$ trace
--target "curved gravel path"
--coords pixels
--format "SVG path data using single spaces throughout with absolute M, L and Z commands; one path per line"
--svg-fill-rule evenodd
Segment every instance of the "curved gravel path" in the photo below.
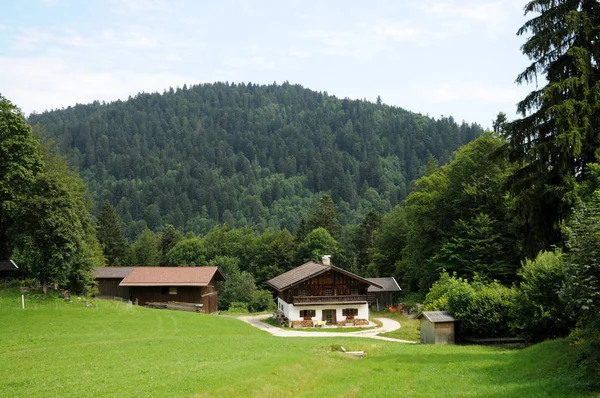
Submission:
M 388 318 L 376 318 L 376 320 L 382 323 L 382 327 L 367 329 L 363 331 L 349 332 L 318 332 L 279 328 L 261 321 L 271 316 L 268 314 L 264 314 L 253 316 L 238 316 L 239 319 L 257 328 L 265 331 L 277 337 L 354 337 L 369 338 L 404 343 L 413 344 L 417 342 L 380 336 L 377 334 L 393 331 L 398 329 L 402 326 L 398 322 Z

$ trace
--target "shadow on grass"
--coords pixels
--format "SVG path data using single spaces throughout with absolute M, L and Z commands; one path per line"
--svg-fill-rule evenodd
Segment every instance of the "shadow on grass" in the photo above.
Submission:
M 599 395 L 586 389 L 581 371 L 576 366 L 573 350 L 564 339 L 546 342 L 521 350 L 513 350 L 497 348 L 472 346 L 435 346 L 425 347 L 421 345 L 419 350 L 408 349 L 399 354 L 374 357 L 368 360 L 378 367 L 394 366 L 399 361 L 413 369 L 416 379 L 428 374 L 434 377 L 448 381 L 449 388 L 444 395 L 453 396 L 472 393 L 492 397 L 528 397 L 532 396 L 547 397 L 587 397 Z M 413 380 L 421 385 L 421 393 L 427 394 L 427 384 L 425 380 Z

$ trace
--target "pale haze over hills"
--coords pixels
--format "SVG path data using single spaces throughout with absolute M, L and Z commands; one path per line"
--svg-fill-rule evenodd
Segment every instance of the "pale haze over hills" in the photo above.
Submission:
M 438 0 L 313 2 L 301 1 L 284 2 L 268 1 L 255 3 L 246 1 L 218 2 L 143 0 L 108 0 L 89 2 L 70 0 L 28 0 L 0 3 L 0 86 L 2 94 L 21 107 L 26 114 L 97 100 L 125 99 L 139 92 L 162 91 L 166 88 L 215 81 L 268 83 L 288 81 L 341 97 L 376 99 L 378 95 L 386 103 L 438 118 L 443 115 L 491 127 L 491 121 L 499 111 L 514 115 L 515 105 L 532 88 L 515 86 L 514 79 L 528 62 L 519 49 L 526 39 L 515 34 L 524 21 L 522 9 L 524 2 L 519 0 Z

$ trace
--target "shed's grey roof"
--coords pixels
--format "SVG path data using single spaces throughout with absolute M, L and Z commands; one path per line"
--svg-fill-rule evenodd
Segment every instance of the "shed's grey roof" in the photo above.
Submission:
M 15 270 L 19 268 L 13 260 L 9 259 L 10 260 L 0 260 L 0 271 L 10 271 Z
M 305 280 L 316 276 L 330 270 L 334 270 L 359 280 L 370 285 L 381 286 L 375 282 L 373 282 L 345 270 L 339 268 L 332 265 L 325 265 L 313 262 L 308 262 L 284 273 L 266 282 L 269 285 L 277 290 L 281 291 L 286 289 Z
M 96 279 L 103 279 L 124 278 L 130 274 L 133 271 L 134 267 L 101 267 L 94 270 L 94 275 Z
M 383 278 L 365 278 L 368 280 L 377 284 L 381 286 L 381 289 L 373 285 L 369 286 L 368 292 L 373 293 L 390 291 L 391 292 L 401 291 L 402 290 L 399 286 L 397 282 L 394 277 L 387 277 Z
M 418 318 L 424 317 L 428 320 L 433 323 L 454 322 L 455 318 L 452 317 L 448 311 L 425 311 L 421 313 Z

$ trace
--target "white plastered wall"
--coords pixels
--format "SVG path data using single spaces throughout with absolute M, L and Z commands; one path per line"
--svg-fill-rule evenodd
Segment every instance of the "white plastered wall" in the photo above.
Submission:
M 315 310 L 315 317 L 311 318 L 314 320 L 322 320 L 322 310 L 327 309 L 336 309 L 336 317 L 337 321 L 341 321 L 346 318 L 342 315 L 342 310 L 348 308 L 358 308 L 358 315 L 354 318 L 361 319 L 369 319 L 369 311 L 368 304 L 344 304 L 309 306 L 294 306 L 293 304 L 289 304 L 280 298 L 278 298 L 278 309 L 283 312 L 286 317 L 291 320 L 300 320 L 300 310 Z

